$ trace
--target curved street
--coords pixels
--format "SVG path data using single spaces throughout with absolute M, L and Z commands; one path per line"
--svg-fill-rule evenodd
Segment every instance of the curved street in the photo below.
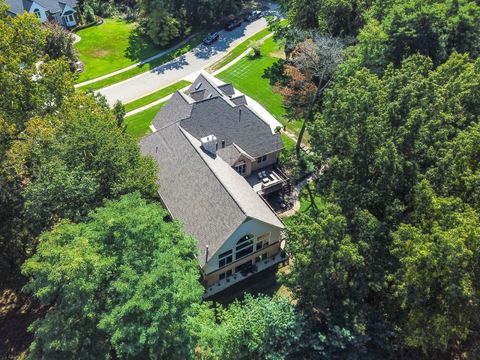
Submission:
M 243 22 L 241 26 L 231 31 L 220 31 L 220 39 L 210 46 L 200 45 L 180 57 L 149 71 L 126 80 L 98 90 L 98 92 L 105 96 L 110 106 L 118 100 L 124 103 L 126 103 L 147 95 L 159 89 L 167 86 L 201 70 L 205 69 L 219 60 L 235 47 L 253 35 L 267 27 L 267 20 L 263 17 L 251 23 Z M 276 8 L 278 4 L 271 4 L 270 10 L 263 13 L 266 15 L 277 15 Z

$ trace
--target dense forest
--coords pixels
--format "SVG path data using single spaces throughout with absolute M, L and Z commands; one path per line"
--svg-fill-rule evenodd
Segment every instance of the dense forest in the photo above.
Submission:
M 311 151 L 307 154 L 299 148 L 292 155 L 298 166 L 323 170 L 315 184 L 310 210 L 287 220 L 287 251 L 291 259 L 291 270 L 279 279 L 291 291 L 291 298 L 246 295 L 245 299 L 223 308 L 202 300 L 203 289 L 199 282 L 196 240 L 184 234 L 178 221 L 168 221 L 167 211 L 156 201 L 156 165 L 141 155 L 136 141 L 125 133 L 121 111 L 110 110 L 103 98 L 74 90 L 69 64 L 71 47 L 59 30 L 43 27 L 33 15 L 10 17 L 0 7 L 0 267 L 2 282 L 17 284 L 32 305 L 44 311 L 30 327 L 33 338 L 27 357 L 33 359 L 480 359 L 480 26 L 480 2 L 465 0 L 283 0 L 280 4 L 287 15 L 288 27 L 271 22 L 277 41 L 284 45 L 286 57 L 265 73 L 283 99 L 290 118 L 303 121 L 300 142 L 308 132 Z M 158 40 L 174 38 L 194 23 L 230 12 L 217 7 L 238 6 L 236 1 L 139 1 L 139 10 L 151 14 L 144 25 Z

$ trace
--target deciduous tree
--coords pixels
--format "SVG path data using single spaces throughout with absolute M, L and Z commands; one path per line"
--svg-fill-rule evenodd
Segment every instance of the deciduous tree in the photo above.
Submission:
M 75 224 L 64 222 L 51 231 L 43 234 L 35 255 L 24 263 L 23 273 L 32 279 L 26 288 L 45 305 L 50 307 L 45 318 L 35 322 L 31 329 L 36 333 L 28 356 L 32 359 L 98 359 L 117 358 L 184 359 L 192 356 L 194 346 L 189 326 L 189 319 L 197 314 L 195 304 L 200 302 L 203 290 L 198 281 L 197 245 L 193 239 L 184 235 L 177 222 L 166 222 L 167 211 L 157 205 L 148 203 L 136 193 L 123 196 L 119 201 L 108 201 L 104 207 L 90 213 L 86 222 Z

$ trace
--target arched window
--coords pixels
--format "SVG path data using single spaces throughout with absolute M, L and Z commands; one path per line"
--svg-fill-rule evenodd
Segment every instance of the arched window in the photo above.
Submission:
M 41 13 L 39 9 L 35 9 L 34 12 L 35 16 L 40 19 L 41 17 Z
M 236 247 L 235 258 L 238 259 L 243 257 L 252 253 L 254 248 L 254 235 L 250 234 L 248 234 L 239 239 L 236 245 Z

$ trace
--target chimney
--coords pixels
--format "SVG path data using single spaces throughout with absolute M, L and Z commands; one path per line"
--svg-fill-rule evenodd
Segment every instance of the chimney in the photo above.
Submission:
M 204 150 L 215 157 L 218 144 L 217 143 L 217 139 L 214 134 L 206 136 L 200 139 Z

